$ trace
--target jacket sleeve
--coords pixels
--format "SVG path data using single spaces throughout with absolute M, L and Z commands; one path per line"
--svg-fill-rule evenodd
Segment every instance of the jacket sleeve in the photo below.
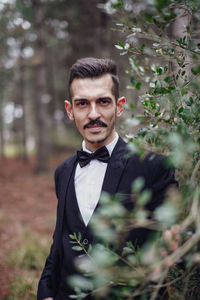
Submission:
M 52 297 L 53 299 L 54 295 L 54 294 L 52 286 L 52 253 L 53 243 L 50 250 L 50 253 L 46 260 L 46 261 L 41 277 L 39 281 L 38 288 L 37 296 L 37 300 L 41 300 L 45 298 Z
M 41 277 L 39 281 L 37 295 L 37 300 L 42 300 L 45 298 L 52 297 L 52 299 L 55 295 L 55 286 L 53 272 L 53 256 L 55 244 L 55 243 L 56 227 L 53 236 L 53 242 L 51 246 L 49 255 L 46 260 L 46 261 Z M 54 178 L 55 180 L 55 188 L 57 196 L 58 198 L 58 178 L 57 171 L 56 169 Z M 58 211 L 58 206 L 57 209 Z
M 145 163 L 144 163 L 147 182 L 146 183 L 146 188 L 151 190 L 152 194 L 151 199 L 146 206 L 147 210 L 153 212 L 157 207 L 163 203 L 168 188 L 173 187 L 177 188 L 178 184 L 174 177 L 174 169 L 168 168 L 165 165 L 165 157 L 160 155 L 154 155 L 154 159 L 151 159 L 152 155 L 150 155 L 145 158 Z M 126 240 L 127 241 L 131 240 L 135 246 L 140 247 L 144 245 L 152 231 L 151 229 L 141 227 L 131 230 Z
M 170 188 L 178 188 L 178 184 L 175 178 L 174 173 L 175 175 L 175 170 L 172 168 L 168 168 L 165 163 L 165 157 L 161 155 L 156 155 L 155 158 L 149 160 L 149 162 L 148 171 L 152 174 L 150 182 L 148 184 L 152 192 L 152 196 L 151 200 L 147 206 L 147 207 L 150 211 L 154 211 L 156 207 L 157 207 L 162 204 L 165 198 L 167 190 Z

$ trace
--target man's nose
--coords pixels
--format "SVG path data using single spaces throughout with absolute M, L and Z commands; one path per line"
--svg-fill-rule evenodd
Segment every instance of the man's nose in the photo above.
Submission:
M 89 119 L 94 120 L 99 118 L 100 116 L 100 114 L 96 105 L 97 104 L 93 104 L 92 106 L 91 104 L 90 110 L 88 116 Z

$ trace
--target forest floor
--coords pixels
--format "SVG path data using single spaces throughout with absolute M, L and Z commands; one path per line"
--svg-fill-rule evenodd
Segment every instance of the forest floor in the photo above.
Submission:
M 38 279 L 45 261 L 45 257 L 48 253 L 55 224 L 55 218 L 57 201 L 54 190 L 54 169 L 61 161 L 69 155 L 58 157 L 50 163 L 50 167 L 47 173 L 38 175 L 34 173 L 34 159 L 26 163 L 19 159 L 5 159 L 0 161 L 0 256 L 0 300 L 7 299 L 12 300 L 26 300 L 35 299 Z

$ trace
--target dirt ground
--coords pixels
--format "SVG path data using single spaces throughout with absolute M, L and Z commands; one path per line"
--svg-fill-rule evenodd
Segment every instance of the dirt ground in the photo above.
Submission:
M 55 217 L 57 201 L 54 190 L 54 168 L 70 154 L 58 158 L 54 161 L 50 163 L 50 169 L 48 173 L 37 175 L 34 172 L 34 161 L 32 160 L 26 163 L 19 159 L 5 159 L 0 161 L 0 299 L 3 299 L 9 290 L 9 284 L 13 281 L 14 267 L 8 266 L 6 256 L 9 251 L 17 249 L 20 235 L 25 230 L 30 230 L 41 235 L 45 234 L 52 235 L 55 223 Z

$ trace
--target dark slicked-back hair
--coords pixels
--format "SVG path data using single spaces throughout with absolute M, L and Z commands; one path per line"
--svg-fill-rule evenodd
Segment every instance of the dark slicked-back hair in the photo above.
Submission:
M 111 75 L 113 82 L 112 92 L 115 97 L 116 101 L 119 97 L 119 79 L 117 75 L 117 66 L 115 62 L 113 60 L 100 58 L 86 57 L 88 58 L 84 58 L 77 60 L 77 62 L 72 65 L 70 72 L 69 83 L 68 88 L 70 101 L 72 96 L 71 91 L 71 87 L 72 81 L 76 78 L 97 78 L 103 76 L 101 75 L 109 74 Z

